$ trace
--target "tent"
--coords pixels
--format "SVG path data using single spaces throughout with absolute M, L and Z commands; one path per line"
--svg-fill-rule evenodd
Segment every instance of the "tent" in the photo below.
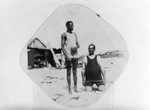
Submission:
M 53 50 L 58 60 L 59 60 L 60 66 L 61 69 L 65 67 L 65 58 L 61 48 L 55 49 L 57 48 L 53 48 Z
M 58 67 L 56 66 L 60 64 L 59 63 L 55 55 L 55 54 L 52 49 L 48 47 L 37 38 L 33 38 L 35 39 L 31 39 L 28 44 L 27 46 L 28 54 L 28 69 L 37 68 L 48 67 L 50 65 L 52 67 Z

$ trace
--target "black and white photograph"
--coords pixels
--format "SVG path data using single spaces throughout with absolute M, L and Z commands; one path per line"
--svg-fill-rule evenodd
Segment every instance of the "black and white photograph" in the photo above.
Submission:
M 84 0 L 0 0 L 0 39 L 0 110 L 81 110 L 150 110 L 150 63 L 150 36 L 150 0 Z
M 125 42 L 120 34 L 110 25 L 101 17 L 101 15 L 93 11 L 89 8 L 83 5 L 77 4 L 67 4 L 57 8 L 40 27 L 29 41 L 25 47 L 21 56 L 22 59 L 25 59 L 22 57 L 27 56 L 26 61 L 20 63 L 25 63 L 25 67 L 27 75 L 51 98 L 55 102 L 68 107 L 85 107 L 90 105 L 98 101 L 105 92 L 114 82 L 120 75 L 128 61 L 128 50 Z

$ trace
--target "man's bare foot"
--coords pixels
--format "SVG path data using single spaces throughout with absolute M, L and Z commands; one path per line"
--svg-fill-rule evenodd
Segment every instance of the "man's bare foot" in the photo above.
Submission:
M 72 95 L 72 91 L 73 90 L 69 89 L 69 95 Z
M 76 86 L 74 89 L 74 92 L 79 92 Z

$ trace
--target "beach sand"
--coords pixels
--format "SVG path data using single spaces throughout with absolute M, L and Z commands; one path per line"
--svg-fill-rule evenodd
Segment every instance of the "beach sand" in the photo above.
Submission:
M 79 92 L 74 92 L 73 90 L 73 77 L 71 73 L 71 80 L 72 92 L 73 92 L 71 95 L 68 93 L 68 89 L 66 77 L 66 69 L 57 69 L 45 68 L 28 70 L 28 74 L 31 79 L 44 91 L 45 91 L 46 94 L 56 102 L 62 105 L 69 107 L 84 107 L 90 105 L 99 100 L 100 100 L 100 98 L 111 84 L 115 83 L 114 82 L 118 77 L 121 73 L 124 67 L 125 59 L 122 57 L 118 58 L 104 58 L 102 59 L 105 71 L 106 71 L 106 90 L 102 91 L 98 91 L 86 92 L 83 86 L 82 87 L 81 72 L 81 68 L 78 68 L 77 71 L 77 77 L 78 81 L 77 84 Z

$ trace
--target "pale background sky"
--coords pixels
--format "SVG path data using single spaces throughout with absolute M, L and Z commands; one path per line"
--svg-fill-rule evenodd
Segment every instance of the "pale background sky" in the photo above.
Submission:
M 150 11 L 150 2 L 147 0 L 115 0 L 111 1 L 107 0 L 93 0 L 91 3 L 90 0 L 75 0 L 65 0 L 62 2 L 58 0 L 53 1 L 51 0 L 5 0 L 0 0 L 0 11 L 1 15 L 0 20 L 0 39 L 1 37 L 0 46 L 0 68 L 1 66 L 0 75 L 0 109 L 8 108 L 13 107 L 23 107 L 32 108 L 34 103 L 33 92 L 33 83 L 30 79 L 22 70 L 20 66 L 20 54 L 23 48 L 39 27 L 56 8 L 67 3 L 79 3 L 83 4 L 99 14 L 110 24 L 119 32 L 124 39 L 127 45 L 129 53 L 129 60 L 127 65 L 122 74 L 114 84 L 112 105 L 114 110 L 128 110 L 126 109 L 135 110 L 150 110 L 150 75 L 150 71 L 149 67 L 150 63 L 150 57 L 149 59 L 150 51 L 149 49 L 150 43 L 149 33 L 150 29 L 150 15 L 149 17 Z M 39 95 L 39 106 L 49 107 L 56 108 L 56 106 L 60 109 L 66 109 L 62 107 L 55 103 L 46 96 L 44 92 L 34 85 L 36 93 Z M 92 107 L 97 107 L 103 102 L 99 102 L 95 103 Z M 103 100 L 107 99 L 108 94 L 104 95 Z
M 121 36 L 120 36 L 116 30 L 112 28 L 112 26 L 108 24 L 105 20 L 97 16 L 97 12 L 95 12 L 89 8 L 81 5 L 69 4 L 71 5 L 66 5 L 59 7 L 49 16 L 45 22 L 41 24 L 40 28 L 36 31 L 32 38 L 38 37 L 44 44 L 48 46 L 48 43 L 51 48 L 60 48 L 61 46 L 61 34 L 64 32 L 66 32 L 66 25 L 65 27 L 66 22 L 71 20 L 74 24 L 74 32 L 77 34 L 79 43 L 80 44 L 79 53 L 80 55 L 87 53 L 88 44 L 93 43 L 96 45 L 96 52 L 99 53 L 103 53 L 107 51 L 120 50 L 124 51 L 124 53 L 127 53 L 127 48 L 125 43 Z

